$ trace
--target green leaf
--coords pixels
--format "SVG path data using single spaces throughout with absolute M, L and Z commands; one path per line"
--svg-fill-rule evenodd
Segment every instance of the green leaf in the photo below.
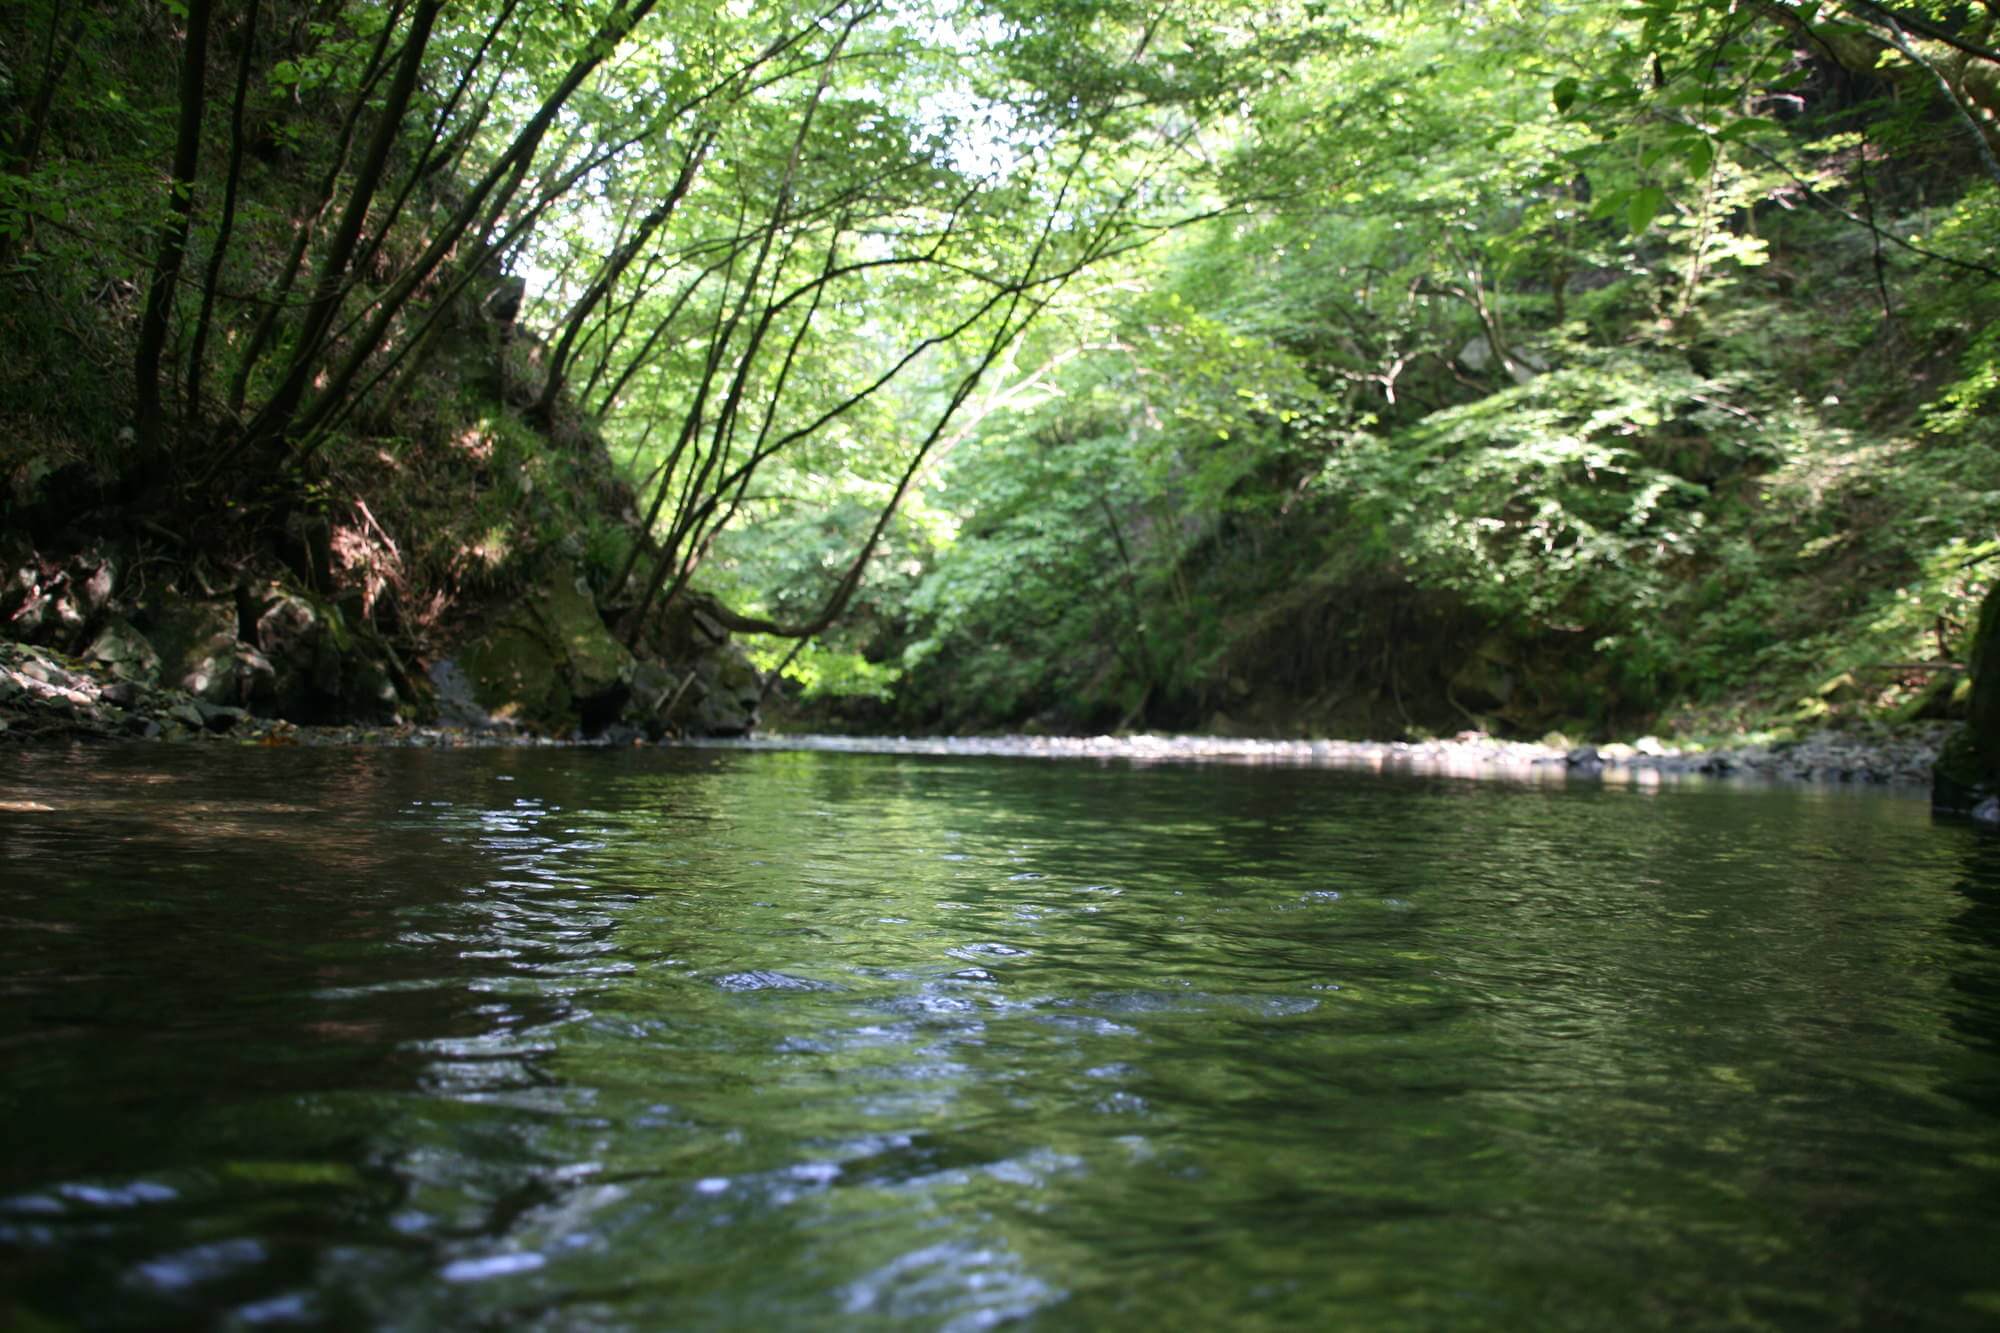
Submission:
M 1626 202 L 1626 220 L 1629 231 L 1634 235 L 1643 234 L 1648 228 L 1654 219 L 1665 207 L 1667 200 L 1666 192 L 1661 187 L 1648 185 L 1633 191 Z
M 1718 137 L 1724 141 L 1731 142 L 1765 131 L 1775 131 L 1781 128 L 1778 122 L 1769 118 L 1757 117 L 1744 117 L 1733 121 L 1719 132 Z
M 1556 82 L 1550 95 L 1556 111 L 1560 114 L 1566 114 L 1576 102 L 1579 90 L 1579 82 L 1574 76 L 1566 76 Z

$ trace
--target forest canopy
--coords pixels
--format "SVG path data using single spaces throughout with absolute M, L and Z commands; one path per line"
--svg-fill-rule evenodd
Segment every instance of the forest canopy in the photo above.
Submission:
M 46 542 L 78 529 L 136 533 L 177 569 L 288 561 L 319 585 L 360 589 L 360 615 L 421 658 L 551 551 L 575 562 L 624 641 L 695 596 L 818 721 L 869 726 L 1153 726 L 1353 734 L 1435 729 L 1588 730 L 1669 716 L 1684 730 L 1841 711 L 1947 714 L 2000 533 L 2000 320 L 1999 10 L 1941 3 L 1291 4 L 1078 2 L 745 4 L 22 0 L 0 22 L 0 260 L 6 524 Z

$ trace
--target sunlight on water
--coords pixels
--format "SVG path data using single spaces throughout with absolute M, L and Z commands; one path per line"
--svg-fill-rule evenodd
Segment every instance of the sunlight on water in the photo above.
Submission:
M 226 753 L 148 750 L 0 756 L 0 903 L 8 1150 L 0 1191 L 0 1311 L 15 1323 L 597 1327 L 1574 1327 L 1983 1327 L 2000 1311 L 2000 961 L 2000 857 L 1990 839 L 1930 822 L 1921 805 L 1848 793 L 1566 789 L 1301 771 L 798 753 Z

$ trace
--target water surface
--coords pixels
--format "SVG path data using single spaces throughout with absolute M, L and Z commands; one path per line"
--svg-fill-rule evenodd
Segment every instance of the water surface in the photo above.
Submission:
M 1538 787 L 1291 770 L 771 752 L 315 751 L 147 748 L 0 754 L 0 1324 L 26 1327 L 1027 1328 L 1994 1328 L 2000 1304 L 2000 847 L 1910 801 L 1852 792 Z

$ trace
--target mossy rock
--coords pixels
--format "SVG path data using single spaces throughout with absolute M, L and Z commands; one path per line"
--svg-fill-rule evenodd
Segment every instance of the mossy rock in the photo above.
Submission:
M 566 667 L 566 680 L 577 700 L 587 700 L 615 692 L 630 684 L 634 662 L 631 653 L 607 631 L 586 581 L 565 561 L 532 594 L 525 605 L 550 643 L 559 650 Z
M 161 663 L 160 655 L 149 641 L 121 617 L 112 617 L 83 653 L 85 659 L 105 669 L 120 680 L 146 685 L 156 684 L 159 678 Z
M 457 658 L 478 704 L 492 716 L 548 733 L 561 734 L 581 726 L 590 731 L 616 718 L 629 693 L 634 667 L 632 655 L 605 628 L 587 584 L 567 562 L 557 564 L 530 592 L 463 649 Z
M 564 661 L 534 625 L 521 625 L 511 618 L 476 639 L 461 652 L 458 661 L 481 708 L 495 718 L 549 730 L 562 730 L 577 723 L 573 696 L 563 676 Z
M 148 638 L 160 657 L 159 683 L 188 692 L 207 703 L 232 706 L 268 703 L 272 695 L 275 677 L 272 667 L 259 650 L 238 638 L 238 614 L 234 601 L 195 601 L 173 604 L 157 612 Z

